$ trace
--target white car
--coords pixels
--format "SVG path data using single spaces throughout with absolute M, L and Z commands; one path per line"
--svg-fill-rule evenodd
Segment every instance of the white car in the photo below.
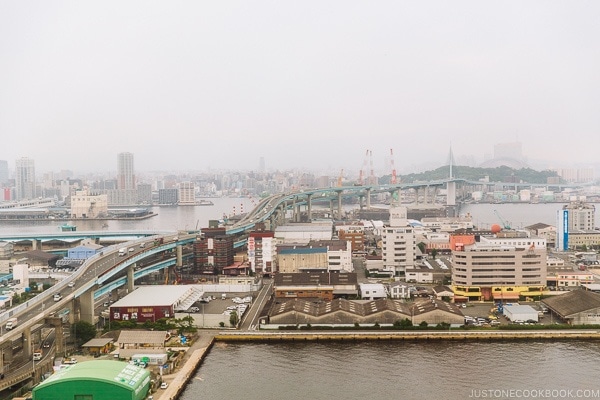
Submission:
M 68 285 L 68 287 L 74 287 L 75 285 L 75 283 L 74 282 L 70 282 Z
M 169 385 L 165 382 L 162 382 L 160 388 L 162 389 L 166 389 L 168 386 Z

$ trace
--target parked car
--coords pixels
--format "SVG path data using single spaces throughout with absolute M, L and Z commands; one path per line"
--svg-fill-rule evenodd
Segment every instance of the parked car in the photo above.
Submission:
M 168 386 L 169 385 L 165 382 L 162 382 L 160 386 L 161 389 L 166 389 Z

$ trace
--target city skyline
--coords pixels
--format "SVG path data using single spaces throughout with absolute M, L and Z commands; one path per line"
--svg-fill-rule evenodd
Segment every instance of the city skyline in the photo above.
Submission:
M 600 9 L 597 3 L 568 4 L 560 1 L 511 2 L 502 6 L 474 1 L 417 3 L 385 2 L 375 5 L 358 2 L 304 3 L 297 5 L 282 3 L 179 3 L 167 5 L 159 2 L 85 3 L 35 1 L 31 3 L 11 2 L 0 4 L 0 53 L 11 62 L 0 65 L 0 129 L 3 139 L 0 157 L 11 165 L 20 157 L 35 159 L 39 171 L 70 169 L 85 173 L 106 169 L 108 160 L 123 152 L 135 153 L 138 171 L 259 170 L 259 157 L 264 157 L 266 170 L 302 169 L 337 172 L 342 168 L 359 170 L 366 149 L 373 151 L 375 169 L 382 171 L 388 167 L 387 154 L 394 148 L 396 170 L 401 174 L 443 165 L 452 146 L 457 164 L 477 166 L 493 154 L 493 144 L 519 142 L 531 168 L 542 169 L 570 166 L 598 168 L 596 149 L 600 143 L 600 123 L 595 114 L 600 105 L 597 46 L 600 29 L 594 20 Z

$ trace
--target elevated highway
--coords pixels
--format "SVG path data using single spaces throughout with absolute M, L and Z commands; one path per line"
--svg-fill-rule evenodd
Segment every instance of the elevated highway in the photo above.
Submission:
M 197 234 L 176 234 L 172 233 L 168 235 L 145 237 L 128 242 L 126 246 L 133 251 L 125 256 L 119 256 L 119 251 L 125 244 L 111 246 L 90 258 L 68 279 L 62 281 L 30 300 L 0 314 L 0 372 L 4 372 L 8 379 L 4 381 L 0 380 L 0 392 L 10 382 L 14 380 L 16 371 L 11 364 L 13 359 L 13 347 L 22 348 L 22 359 L 30 360 L 35 343 L 41 343 L 40 333 L 43 326 L 49 324 L 61 324 L 60 319 L 52 316 L 66 308 L 74 310 L 73 314 L 78 314 L 78 319 L 94 323 L 94 299 L 127 282 L 129 290 L 133 290 L 133 279 L 173 265 L 181 265 L 182 257 L 182 246 L 194 242 Z M 175 250 L 175 256 L 154 264 L 143 270 L 135 271 L 136 265 L 139 261 L 155 255 Z M 17 317 L 18 323 L 17 328 L 7 331 L 4 326 L 7 319 Z M 63 340 L 56 338 L 56 353 L 63 353 Z M 62 298 L 58 301 L 54 301 L 54 296 L 59 292 Z M 57 336 L 63 335 L 62 330 L 57 329 Z M 31 374 L 39 369 L 32 367 Z M 19 376 L 27 376 L 22 371 Z M 44 364 L 39 363 L 39 368 Z

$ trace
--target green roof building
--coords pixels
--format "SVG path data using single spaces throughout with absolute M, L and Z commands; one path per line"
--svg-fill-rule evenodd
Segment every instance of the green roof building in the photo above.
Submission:
M 56 372 L 47 379 L 34 388 L 32 393 L 34 400 L 139 400 L 146 398 L 150 385 L 150 371 L 125 362 L 105 360 L 94 360 L 72 365 Z

